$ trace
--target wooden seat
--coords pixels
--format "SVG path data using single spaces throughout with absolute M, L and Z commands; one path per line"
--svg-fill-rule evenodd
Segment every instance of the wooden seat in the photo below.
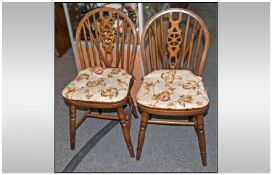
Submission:
M 133 24 L 126 14 L 120 11 L 112 8 L 98 8 L 87 13 L 80 22 L 77 28 L 76 35 L 77 57 L 79 59 L 81 70 L 78 75 L 63 91 L 63 96 L 66 103 L 69 107 L 70 121 L 70 139 L 71 149 L 75 149 L 75 140 L 76 130 L 88 117 L 113 120 L 117 120 L 120 122 L 124 138 L 128 148 L 131 157 L 134 157 L 134 153 L 130 135 L 131 118 L 132 114 L 137 118 L 137 114 L 130 92 L 133 82 L 132 76 L 137 46 L 137 36 L 135 28 Z M 116 109 L 118 116 L 101 114 L 101 109 Z M 86 113 L 76 121 L 76 108 L 86 109 Z M 129 104 L 129 112 L 127 117 L 125 116 L 124 107 Z M 92 112 L 96 109 L 100 110 L 99 114 Z
M 198 15 L 191 11 L 184 9 L 173 8 L 159 12 L 148 21 L 143 31 L 140 44 L 145 76 L 143 84 L 138 93 L 137 98 L 137 103 L 139 108 L 142 113 L 138 139 L 137 153 L 136 158 L 140 161 L 145 134 L 148 124 L 181 125 L 194 126 L 199 142 L 201 156 L 203 166 L 207 165 L 205 136 L 203 115 L 208 111 L 209 103 L 207 93 L 203 84 L 201 75 L 203 71 L 209 45 L 210 39 L 208 30 L 203 20 Z M 151 115 L 170 116 L 180 117 L 185 119 L 189 117 L 188 121 L 162 120 L 151 120 Z

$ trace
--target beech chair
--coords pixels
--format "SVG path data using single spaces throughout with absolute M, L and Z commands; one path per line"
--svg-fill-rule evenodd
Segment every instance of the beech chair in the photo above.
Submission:
M 203 165 L 207 166 L 206 153 L 206 148 L 204 126 L 203 116 L 208 110 L 209 102 L 208 96 L 201 77 L 203 70 L 210 42 L 210 38 L 208 30 L 203 20 L 196 14 L 189 10 L 177 8 L 173 8 L 159 12 L 148 21 L 142 33 L 140 44 L 145 76 L 142 85 L 137 94 L 137 103 L 139 108 L 142 113 L 139 133 L 136 159 L 140 161 L 147 124 L 177 125 L 194 126 L 199 142 L 201 156 Z M 155 120 L 151 119 L 151 115 L 168 116 L 173 116 L 172 119 L 164 120 Z M 179 121 L 173 120 L 173 117 L 179 117 L 185 120 Z
M 117 120 L 120 122 L 124 138 L 128 148 L 131 157 L 134 157 L 133 147 L 130 134 L 131 119 L 132 113 L 137 119 L 137 113 L 130 92 L 133 82 L 133 78 L 132 74 L 137 46 L 137 34 L 133 23 L 124 13 L 116 9 L 104 7 L 106 8 L 98 8 L 87 13 L 82 19 L 77 27 L 76 36 L 76 41 L 77 55 L 81 66 L 81 70 L 75 79 L 66 86 L 62 92 L 65 103 L 69 106 L 70 124 L 70 144 L 72 151 L 75 147 L 75 141 L 76 129 L 84 122 L 86 118 L 95 118 L 113 120 Z M 101 109 L 113 109 L 117 111 L 118 116 L 110 115 L 104 115 Z M 76 110 L 81 108 L 86 109 L 86 113 L 76 121 Z M 127 104 L 129 107 L 128 117 L 125 116 L 124 108 Z M 98 109 L 99 113 L 94 113 L 95 109 Z

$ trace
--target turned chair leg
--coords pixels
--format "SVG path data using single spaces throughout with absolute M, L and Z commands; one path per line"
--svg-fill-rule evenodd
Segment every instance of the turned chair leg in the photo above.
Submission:
M 196 133 L 196 134 L 198 138 L 198 130 L 197 126 L 198 128 L 197 121 L 197 115 L 196 117 L 192 117 L 192 121 L 194 122 L 194 129 Z
M 69 105 L 69 109 L 70 121 L 70 144 L 71 150 L 74 150 L 75 148 L 75 143 L 76 127 L 76 110 L 75 106 L 71 105 Z
M 132 108 L 132 112 L 134 116 L 134 118 L 138 118 L 137 112 L 132 98 L 130 94 L 129 96 L 129 100 L 130 108 Z
M 130 104 L 130 100 L 128 101 L 129 105 L 129 112 L 128 113 L 127 124 L 130 132 L 131 124 L 131 119 L 133 114 L 132 110 L 133 111 L 132 105 Z
M 146 128 L 148 124 L 148 122 L 149 114 L 145 112 L 142 112 L 141 123 L 141 125 L 139 131 L 138 139 L 137 152 L 136 159 L 139 160 L 140 160 L 142 151 L 142 149 L 144 141 Z
M 130 113 L 132 112 L 129 112 L 128 119 L 127 118 L 127 123 L 129 131 L 130 131 L 131 125 L 131 117 L 132 117 Z
M 197 125 L 196 130 L 198 137 L 199 144 L 201 156 L 203 166 L 207 166 L 207 162 L 206 149 L 206 143 L 205 138 L 204 125 L 203 114 L 199 114 L 201 115 L 198 115 L 196 119 L 196 123 Z
M 135 156 L 134 153 L 133 146 L 131 140 L 131 138 L 127 122 L 126 123 L 126 119 L 124 111 L 122 107 L 118 108 L 117 107 L 117 111 L 118 115 L 122 130 L 124 138 L 126 143 L 131 157 L 133 158 Z

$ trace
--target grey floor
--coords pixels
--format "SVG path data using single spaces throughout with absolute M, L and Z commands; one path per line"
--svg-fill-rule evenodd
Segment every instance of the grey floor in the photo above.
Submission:
M 208 167 L 202 167 L 197 138 L 194 129 L 190 127 L 158 125 L 149 125 L 147 129 L 141 160 L 139 161 L 130 158 L 125 142 L 124 142 L 120 126 L 117 122 L 95 119 L 87 119 L 76 132 L 76 147 L 74 151 L 70 151 L 69 136 L 69 121 L 68 108 L 64 103 L 61 94 L 62 89 L 76 76 L 77 72 L 73 54 L 71 49 L 60 59 L 55 58 L 55 172 L 71 171 L 76 172 L 217 172 L 217 81 L 217 3 L 191 3 L 188 8 L 200 15 L 207 25 L 211 36 L 211 43 L 207 58 L 206 65 L 203 76 L 205 84 L 208 89 L 208 93 L 210 100 L 210 108 L 208 113 L 205 117 L 205 126 L 207 149 L 207 153 Z M 131 136 L 135 151 L 136 150 L 138 131 L 140 123 L 140 119 L 132 119 Z M 102 130 L 105 126 L 108 128 Z M 108 131 L 103 134 L 102 131 Z M 81 112 L 76 113 L 81 115 Z

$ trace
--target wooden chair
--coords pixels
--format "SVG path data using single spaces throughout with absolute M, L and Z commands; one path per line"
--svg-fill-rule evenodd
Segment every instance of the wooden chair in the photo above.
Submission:
M 196 132 L 198 137 L 202 161 L 203 166 L 207 166 L 206 155 L 206 146 L 205 139 L 203 115 L 207 112 L 209 104 L 209 100 L 201 78 L 209 46 L 210 40 L 208 29 L 202 19 L 197 14 L 185 9 L 173 8 L 159 12 L 148 21 L 142 33 L 140 46 L 144 67 L 145 76 L 142 85 L 137 94 L 137 104 L 142 113 L 140 130 L 139 131 L 137 153 L 136 159 L 140 160 L 145 134 L 146 128 L 148 124 L 179 125 L 194 126 Z M 167 116 L 180 117 L 187 120 L 178 121 L 169 119 L 167 120 L 151 120 L 151 115 Z
M 131 119 L 132 113 L 136 119 L 137 114 L 130 92 L 133 82 L 132 74 L 137 46 L 137 36 L 135 28 L 130 19 L 121 11 L 111 8 L 98 8 L 89 12 L 83 17 L 78 26 L 76 33 L 77 56 L 80 62 L 81 70 L 76 78 L 66 86 L 62 93 L 65 101 L 69 107 L 70 121 L 70 142 L 72 151 L 75 147 L 75 140 L 76 130 L 88 117 L 102 119 L 117 120 L 120 122 L 124 138 L 128 148 L 131 157 L 134 157 L 133 146 L 131 142 L 130 131 Z M 117 111 L 118 116 L 110 115 L 102 115 L 101 109 L 113 109 Z M 76 109 L 86 109 L 86 113 L 76 122 Z M 129 104 L 129 111 L 128 118 L 125 117 L 124 107 Z M 92 112 L 96 109 L 99 109 L 99 114 Z

